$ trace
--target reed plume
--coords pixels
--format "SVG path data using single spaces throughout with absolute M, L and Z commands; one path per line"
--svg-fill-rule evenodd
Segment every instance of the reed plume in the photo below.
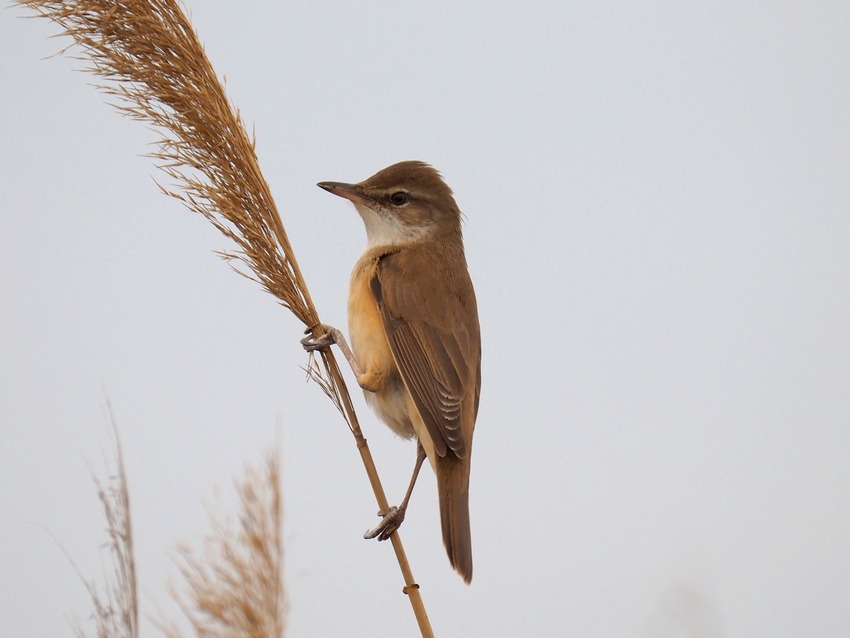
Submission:
M 118 99 L 117 109 L 152 125 L 162 134 L 152 155 L 174 185 L 160 187 L 164 193 L 177 199 L 194 212 L 200 213 L 235 244 L 235 249 L 221 253 L 225 259 L 242 261 L 249 271 L 238 270 L 258 282 L 296 316 L 315 337 L 322 328 L 266 182 L 259 168 L 253 139 L 248 136 L 238 111 L 230 104 L 195 33 L 177 0 L 16 0 L 20 4 L 59 24 L 78 46 L 90 71 L 108 81 L 99 88 Z M 320 353 L 321 367 L 311 364 L 307 370 L 342 413 L 354 437 L 381 512 L 388 512 L 389 506 L 337 363 L 329 349 Z M 390 537 L 422 636 L 433 634 L 398 533 Z
M 259 169 L 254 140 L 248 137 L 239 112 L 229 102 L 188 19 L 175 0 L 99 0 L 61 1 L 23 0 L 19 3 L 58 23 L 81 49 L 91 72 L 110 81 L 97 86 L 108 95 L 119 98 L 116 107 L 129 116 L 153 125 L 161 135 L 152 156 L 177 187 L 161 187 L 162 191 L 208 219 L 220 231 L 237 245 L 234 251 L 223 253 L 224 258 L 242 260 L 260 283 L 308 327 L 319 322 L 300 273 L 269 188 Z
M 94 582 L 83 577 L 77 568 L 94 606 L 93 616 L 96 638 L 138 638 L 138 609 L 137 584 L 128 488 L 118 431 L 111 405 L 107 404 L 112 436 L 112 463 L 106 460 L 108 478 L 105 483 L 93 473 L 93 478 L 106 521 L 107 541 L 106 546 L 110 551 L 112 573 L 105 576 L 106 583 L 102 592 Z M 86 638 L 86 633 L 78 626 L 73 630 L 77 638 Z
M 210 514 L 211 532 L 205 539 L 203 551 L 198 553 L 185 544 L 179 548 L 181 573 L 186 589 L 185 594 L 175 590 L 174 596 L 192 627 L 194 635 L 207 638 L 282 638 L 284 630 L 285 604 L 283 582 L 282 504 L 279 465 L 276 452 L 269 452 L 260 467 L 246 467 L 243 479 L 236 484 L 240 507 L 237 524 Z M 160 622 L 160 627 L 167 638 L 178 638 L 182 635 L 174 623 Z

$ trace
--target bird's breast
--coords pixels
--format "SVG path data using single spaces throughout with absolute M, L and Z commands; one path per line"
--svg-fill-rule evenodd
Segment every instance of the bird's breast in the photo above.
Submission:
M 348 302 L 349 334 L 353 353 L 369 382 L 365 385 L 374 387 L 374 391 L 364 388 L 366 400 L 384 422 L 401 437 L 409 438 L 415 435 L 408 408 L 407 392 L 392 355 L 380 313 L 370 287 L 370 282 L 377 266 L 377 257 L 367 254 L 356 264 L 351 278 Z

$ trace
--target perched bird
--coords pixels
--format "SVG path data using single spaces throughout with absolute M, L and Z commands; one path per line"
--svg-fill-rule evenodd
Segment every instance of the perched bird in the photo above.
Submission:
M 366 398 L 382 420 L 401 437 L 418 439 L 417 461 L 409 487 L 401 505 L 385 515 L 381 525 L 365 536 L 386 540 L 401 523 L 422 461 L 427 457 L 437 477 L 443 540 L 451 565 L 468 584 L 472 577 L 472 553 L 469 513 L 469 485 L 473 432 L 479 404 L 481 344 L 476 300 L 464 253 L 460 212 L 450 189 L 435 168 L 421 161 L 406 161 L 387 167 L 361 183 L 320 182 L 318 186 L 353 203 L 365 224 L 368 243 L 351 276 L 348 304 L 350 350 L 339 330 L 323 325 L 324 335 L 302 341 L 309 351 L 338 343 L 349 361 Z

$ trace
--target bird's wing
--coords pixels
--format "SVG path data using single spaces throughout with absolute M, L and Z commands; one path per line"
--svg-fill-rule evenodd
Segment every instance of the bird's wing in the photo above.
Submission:
M 433 289 L 426 291 L 416 284 L 416 274 L 404 250 L 381 257 L 371 284 L 371 289 L 380 312 L 391 350 L 403 380 L 414 401 L 434 444 L 435 451 L 442 457 L 450 450 L 458 459 L 467 456 L 468 443 L 464 439 L 470 436 L 477 410 L 480 387 L 480 339 L 475 300 L 465 267 L 460 269 L 467 285 L 458 287 L 457 280 L 440 280 Z M 473 404 L 469 433 L 465 435 L 463 402 L 472 400 Z

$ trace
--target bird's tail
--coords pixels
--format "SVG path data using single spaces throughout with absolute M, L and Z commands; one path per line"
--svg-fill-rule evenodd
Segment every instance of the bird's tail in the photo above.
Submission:
M 462 461 L 455 459 L 438 459 L 438 464 L 439 500 L 443 541 L 451 564 L 467 584 L 471 583 L 473 567 L 468 495 L 469 475 L 468 460 Z

